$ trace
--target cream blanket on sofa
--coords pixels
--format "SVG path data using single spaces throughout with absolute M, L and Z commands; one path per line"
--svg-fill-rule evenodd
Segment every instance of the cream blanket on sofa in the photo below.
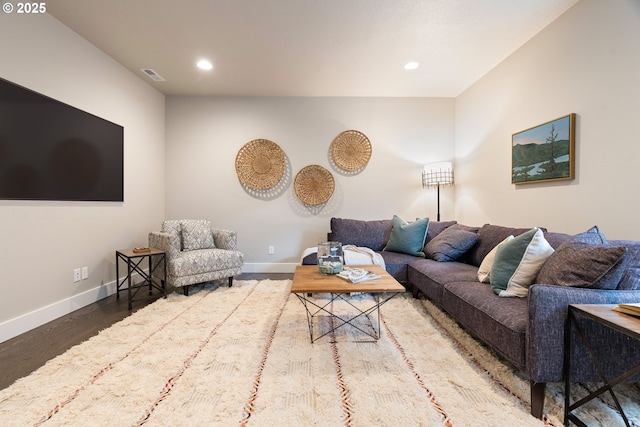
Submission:
M 346 245 L 342 247 L 343 251 L 345 265 L 364 265 L 375 264 L 379 265 L 383 268 L 385 268 L 385 262 L 382 256 L 378 253 L 367 247 L 359 247 L 352 245 Z M 306 256 L 317 252 L 317 247 L 304 249 L 301 259 L 301 263 Z

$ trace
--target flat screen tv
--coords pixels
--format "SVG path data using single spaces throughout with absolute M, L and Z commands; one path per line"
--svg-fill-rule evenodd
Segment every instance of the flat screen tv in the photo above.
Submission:
M 0 199 L 9 200 L 101 201 L 123 201 L 123 127 L 53 99 L 0 78 Z

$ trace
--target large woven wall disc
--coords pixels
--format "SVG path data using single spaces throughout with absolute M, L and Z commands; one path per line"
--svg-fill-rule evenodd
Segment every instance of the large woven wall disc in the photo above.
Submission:
M 241 183 L 250 188 L 256 190 L 265 190 L 273 187 L 281 181 L 285 173 L 286 163 L 285 154 L 278 144 L 266 139 L 257 139 L 249 142 L 240 149 L 236 157 L 236 172 Z
M 331 173 L 326 169 L 318 165 L 311 165 L 305 167 L 299 171 L 294 180 L 294 191 L 299 200 L 307 205 L 316 206 L 327 202 L 331 197 L 335 188 L 335 182 Z
M 372 148 L 369 139 L 361 132 L 354 130 L 348 130 L 339 134 L 333 141 L 330 148 L 331 157 L 334 163 L 341 169 L 350 172 L 358 171 L 364 168 L 368 163 L 372 154 Z

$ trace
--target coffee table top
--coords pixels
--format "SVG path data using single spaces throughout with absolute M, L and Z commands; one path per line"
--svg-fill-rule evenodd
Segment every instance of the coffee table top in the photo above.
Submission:
M 351 283 L 334 275 L 324 275 L 320 273 L 317 265 L 296 266 L 290 293 L 317 293 L 328 292 L 339 293 L 362 292 L 374 293 L 391 292 L 404 292 L 405 288 L 379 265 L 351 265 L 348 267 L 363 268 L 381 276 L 379 279 L 357 283 Z

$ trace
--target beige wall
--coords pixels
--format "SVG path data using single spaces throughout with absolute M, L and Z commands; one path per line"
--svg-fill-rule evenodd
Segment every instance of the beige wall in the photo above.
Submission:
M 0 341 L 105 296 L 115 279 L 114 250 L 147 244 L 147 232 L 164 218 L 164 97 L 106 55 L 48 15 L 0 15 L 0 76 L 6 79 L 101 117 L 124 126 L 125 172 L 124 203 L 62 202 L 0 201 L 0 232 L 2 247 L 0 254 Z M 89 268 L 89 279 L 73 283 L 73 269 L 85 266 Z
M 453 159 L 454 100 L 438 98 L 223 98 L 197 97 L 167 97 L 167 116 L 167 167 L 166 212 L 168 218 L 207 218 L 217 226 L 238 231 L 239 248 L 246 254 L 245 271 L 292 271 L 292 264 L 299 262 L 301 251 L 326 238 L 330 217 L 373 219 L 391 218 L 395 214 L 407 219 L 426 216 L 436 217 L 436 191 L 421 189 L 421 170 L 424 162 Z M 290 164 L 290 182 L 305 165 L 318 164 L 331 171 L 336 182 L 334 195 L 322 209 L 309 209 L 298 202 L 291 184 L 277 197 L 267 200 L 255 197 L 245 191 L 240 184 L 235 171 L 235 159 L 239 149 L 246 143 L 257 138 L 268 138 L 281 146 Z M 332 141 L 341 132 L 349 129 L 360 130 L 370 139 L 373 149 L 371 160 L 365 170 L 354 176 L 346 176 L 330 166 L 329 148 Z M 442 218 L 453 218 L 453 189 L 442 190 Z M 268 255 L 269 245 L 275 246 L 275 254 Z
M 582 0 L 456 99 L 456 154 L 458 166 L 455 216 L 458 220 L 472 224 L 491 223 L 518 226 L 544 226 L 551 230 L 576 233 L 598 224 L 609 238 L 640 239 L 640 228 L 636 227 L 637 214 L 640 210 L 640 192 L 637 187 L 638 180 L 640 120 L 640 2 L 636 0 Z M 511 134 L 569 113 L 577 113 L 576 179 L 572 181 L 519 185 L 511 185 Z
M 125 203 L 0 202 L 0 233 L 3 250 L 0 254 L 0 341 L 105 296 L 115 280 L 114 249 L 146 244 L 148 231 L 158 229 L 163 218 L 208 218 L 217 226 L 239 231 L 239 248 L 246 253 L 246 271 L 289 271 L 303 249 L 325 238 L 331 216 L 369 219 L 436 216 L 436 190 L 422 190 L 419 175 L 424 162 L 456 159 L 456 187 L 442 190 L 442 217 L 477 226 L 486 222 L 517 226 L 538 225 L 574 234 L 598 223 L 609 237 L 640 239 L 640 229 L 634 226 L 640 203 L 635 170 L 640 161 L 637 140 L 640 133 L 640 58 L 637 48 L 640 37 L 640 3 L 636 0 L 582 0 L 456 99 L 422 98 L 243 98 L 175 97 L 165 97 L 49 16 L 24 16 L 0 14 L 0 37 L 11 42 L 0 44 L 0 76 L 119 124 L 125 127 Z M 253 197 L 240 186 L 233 165 L 240 146 L 255 138 L 269 138 L 283 147 L 289 162 L 289 185 L 300 168 L 315 163 L 330 169 L 337 183 L 334 197 L 322 209 L 308 209 L 298 202 L 290 185 L 269 200 Z M 577 177 L 573 181 L 515 186 L 510 183 L 511 134 L 572 112 L 577 114 Z M 344 176 L 330 166 L 328 151 L 332 138 L 345 129 L 358 129 L 369 136 L 374 154 L 367 168 L 357 176 Z M 88 265 L 90 278 L 73 284 L 72 270 Z M 266 253 L 269 245 L 276 247 L 274 256 Z

